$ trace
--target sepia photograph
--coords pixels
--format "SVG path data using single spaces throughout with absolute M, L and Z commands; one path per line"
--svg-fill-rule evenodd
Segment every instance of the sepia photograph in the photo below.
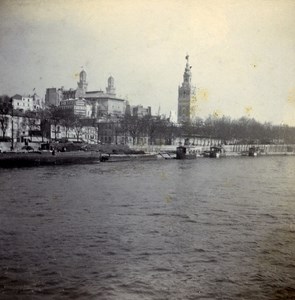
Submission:
M 72 299 L 93 300 L 295 300 L 295 0 L 0 0 L 0 300 Z

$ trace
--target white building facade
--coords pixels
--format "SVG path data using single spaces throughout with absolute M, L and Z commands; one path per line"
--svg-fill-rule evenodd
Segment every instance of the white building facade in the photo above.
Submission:
M 61 99 L 59 108 L 62 109 L 71 111 L 74 115 L 78 115 L 82 117 L 89 118 L 92 116 L 93 106 L 84 99 L 65 99 L 67 100 L 62 100 Z
M 37 111 L 44 108 L 45 107 L 45 103 L 43 99 L 42 99 L 36 94 L 35 94 L 31 96 L 25 96 L 17 94 L 12 97 L 12 104 L 14 109 L 24 111 L 22 112 L 31 111 Z

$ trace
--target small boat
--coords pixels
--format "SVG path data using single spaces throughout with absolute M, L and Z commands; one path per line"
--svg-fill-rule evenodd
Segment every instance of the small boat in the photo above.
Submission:
M 242 156 L 249 156 L 249 151 L 241 151 L 240 154 Z
M 259 155 L 260 154 L 260 150 L 259 147 L 253 146 L 249 148 L 249 150 L 248 155 L 252 157 L 255 157 Z
M 191 147 L 180 146 L 176 148 L 176 159 L 196 159 L 197 155 L 196 156 L 196 151 L 192 149 L 189 148 Z
M 216 146 L 212 146 L 211 145 L 210 150 L 204 151 L 203 156 L 206 157 L 214 158 L 218 158 L 222 156 L 225 156 L 224 149 L 221 147 Z

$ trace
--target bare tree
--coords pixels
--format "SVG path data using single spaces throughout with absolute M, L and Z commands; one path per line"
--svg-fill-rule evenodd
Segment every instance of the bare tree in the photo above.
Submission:
M 49 137 L 50 135 L 50 112 L 48 108 L 44 108 L 46 109 L 41 109 L 37 111 L 37 117 L 39 118 L 40 122 L 40 132 L 42 140 L 42 142 L 44 141 L 44 137 Z
M 138 116 L 133 116 L 126 114 L 122 120 L 121 122 L 121 126 L 122 130 L 125 134 L 125 135 L 129 135 L 131 136 L 133 141 L 133 145 L 135 145 L 136 138 L 138 138 L 140 133 L 141 125 L 140 118 L 139 120 Z
M 11 115 L 12 105 L 10 99 L 7 95 L 4 95 L 0 97 L 0 126 L 1 126 L 3 141 L 5 138 L 6 133 L 9 123 L 9 116 L 8 118 L 9 112 Z
M 80 139 L 80 137 L 82 133 L 83 129 L 83 127 L 84 127 L 82 122 L 79 116 L 75 115 L 74 114 L 73 121 L 73 122 L 71 126 L 74 130 L 76 135 L 77 143 Z
M 69 129 L 73 127 L 76 120 L 73 110 L 67 109 L 65 110 L 61 110 L 60 113 L 60 122 L 63 127 L 64 127 L 66 135 L 66 138 L 68 138 L 68 135 Z
M 54 126 L 54 137 L 55 141 L 57 140 L 57 136 L 59 125 L 61 125 L 61 121 L 62 117 L 60 109 L 56 106 L 53 105 L 49 107 L 49 112 L 50 124 Z

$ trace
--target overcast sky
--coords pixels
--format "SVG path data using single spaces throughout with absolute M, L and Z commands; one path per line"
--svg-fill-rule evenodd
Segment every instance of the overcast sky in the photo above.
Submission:
M 82 65 L 87 72 L 88 90 L 105 89 L 108 77 L 112 75 L 115 79 L 117 95 L 128 99 L 132 105 L 140 104 L 151 107 L 154 114 L 160 109 L 160 113 L 169 115 L 170 110 L 177 112 L 178 85 L 182 82 L 185 65 L 185 55 L 189 54 L 192 67 L 192 82 L 197 87 L 198 115 L 203 118 L 213 113 L 238 118 L 245 115 L 263 122 L 268 121 L 277 124 L 295 125 L 295 0 L 281 0 L 272 1 L 254 0 L 216 1 L 190 0 L 92 0 L 8 1 L 0 0 L 0 94 L 6 93 L 11 96 L 16 93 L 23 94 L 32 93 L 34 88 L 40 96 L 44 96 L 47 87 L 55 87 L 76 88 L 79 73 Z

